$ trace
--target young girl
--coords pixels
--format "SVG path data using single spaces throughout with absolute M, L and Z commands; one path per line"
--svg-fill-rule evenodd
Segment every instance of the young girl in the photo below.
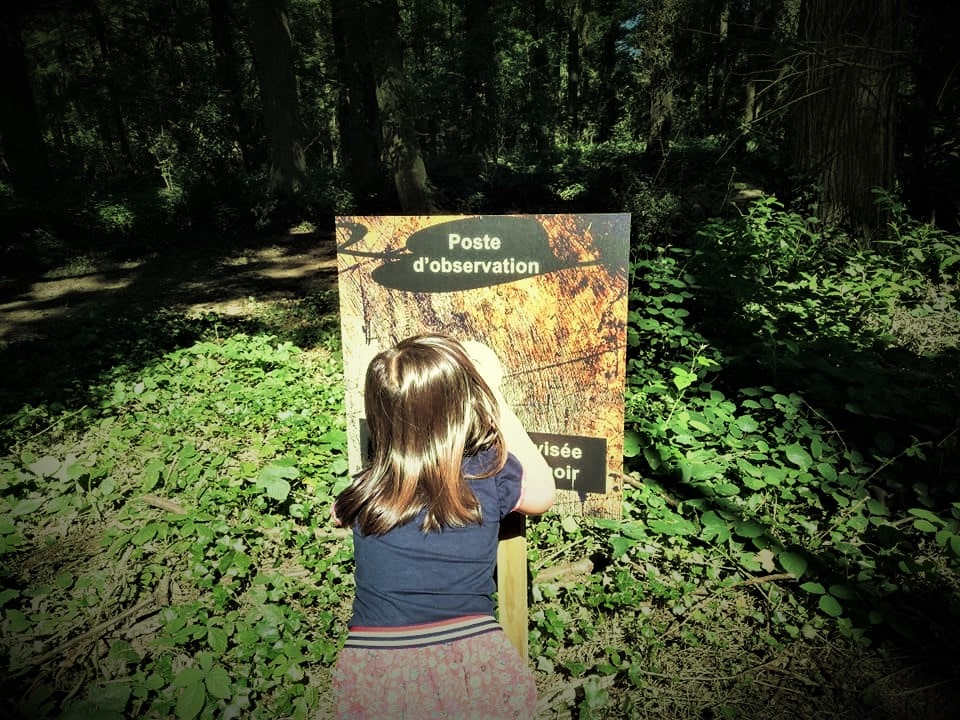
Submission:
M 370 461 L 335 501 L 335 519 L 353 528 L 356 590 L 349 635 L 333 673 L 337 717 L 343 720 L 448 719 L 455 720 L 533 719 L 538 696 L 533 676 L 494 618 L 492 595 L 500 519 L 514 510 L 529 514 L 543 513 L 554 503 L 555 489 L 552 472 L 499 391 L 500 368 L 492 351 L 479 344 L 471 345 L 476 363 L 461 343 L 442 335 L 420 335 L 403 341 L 373 358 L 366 373 L 364 402 L 371 443 Z

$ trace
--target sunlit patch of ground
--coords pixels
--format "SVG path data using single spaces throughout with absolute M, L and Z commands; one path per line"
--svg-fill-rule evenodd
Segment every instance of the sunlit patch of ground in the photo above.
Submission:
M 252 302 L 289 300 L 330 289 L 335 283 L 336 259 L 332 239 L 319 235 L 300 235 L 255 247 L 244 247 L 217 257 L 202 248 L 177 248 L 137 260 L 121 262 L 98 262 L 82 258 L 52 270 L 25 286 L 12 297 L 0 298 L 0 344 L 43 338 L 47 324 L 102 313 L 107 319 L 111 314 L 128 312 L 133 308 L 177 310 L 188 315 L 215 313 L 233 316 L 250 315 Z

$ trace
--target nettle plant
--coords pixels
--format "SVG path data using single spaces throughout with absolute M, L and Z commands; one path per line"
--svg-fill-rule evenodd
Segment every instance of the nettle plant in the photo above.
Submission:
M 547 515 L 528 526 L 532 589 L 530 649 L 551 712 L 584 718 L 629 717 L 651 698 L 650 683 L 677 681 L 676 663 L 704 648 L 736 663 L 752 652 L 816 637 L 834 627 L 861 644 L 917 630 L 910 601 L 957 587 L 960 534 L 955 323 L 958 238 L 903 221 L 894 225 L 901 243 L 869 249 L 842 244 L 836 234 L 766 198 L 738 217 L 707 222 L 691 247 L 634 247 L 627 339 L 625 481 L 622 521 Z M 350 613 L 351 544 L 330 527 L 329 505 L 348 479 L 336 321 L 328 299 L 301 300 L 297 316 L 259 318 L 270 326 L 290 324 L 295 342 L 211 320 L 199 328 L 156 318 L 116 327 L 116 337 L 66 335 L 55 358 L 68 377 L 89 377 L 89 388 L 51 381 L 25 360 L 14 369 L 36 396 L 0 428 L 9 449 L 0 460 L 0 645 L 7 671 L 3 687 L 25 717 L 118 719 L 129 716 L 196 718 L 323 717 L 330 671 Z M 904 312 L 926 318 L 929 343 L 902 334 Z M 187 346 L 151 334 L 168 321 Z M 732 717 L 737 708 L 721 703 L 709 711 Z M 682 717 L 678 707 L 663 707 L 661 715 Z
M 0 506 L 0 561 L 8 581 L 0 596 L 8 683 L 25 717 L 106 718 L 147 715 L 191 720 L 198 717 L 306 717 L 317 712 L 321 687 L 311 668 L 335 658 L 350 579 L 350 547 L 330 532 L 329 509 L 335 488 L 347 481 L 340 360 L 325 351 L 308 353 L 275 337 L 238 335 L 205 341 L 167 354 L 144 369 L 115 371 L 100 392 L 100 406 L 83 427 L 60 433 L 56 445 L 44 445 L 45 434 L 34 435 L 2 463 L 3 502 Z
M 922 272 L 928 256 L 912 251 L 899 258 L 865 250 L 843 253 L 815 220 L 783 211 L 776 199 L 766 197 L 739 218 L 707 222 L 694 248 L 649 249 L 634 263 L 628 336 L 627 463 L 657 495 L 671 501 L 646 507 L 646 528 L 729 557 L 746 573 L 784 573 L 794 577 L 820 613 L 836 619 L 842 631 L 866 643 L 877 626 L 908 632 L 891 597 L 936 582 L 945 565 L 955 572 L 960 551 L 960 504 L 950 501 L 960 488 L 944 461 L 956 457 L 957 386 L 947 378 L 923 393 L 914 383 L 936 377 L 918 358 L 905 355 L 888 333 L 875 333 L 867 319 L 910 303 L 926 285 L 945 282 L 960 240 L 936 233 L 934 276 Z M 799 628 L 785 622 L 784 632 L 795 635 Z M 909 480 L 921 469 L 928 482 Z

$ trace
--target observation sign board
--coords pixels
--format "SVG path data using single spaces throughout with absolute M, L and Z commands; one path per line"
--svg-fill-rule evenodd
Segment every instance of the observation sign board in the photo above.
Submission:
M 550 214 L 540 215 L 448 216 L 353 216 L 337 218 L 338 275 L 342 330 L 348 445 L 351 472 L 359 471 L 366 442 L 362 392 L 366 366 L 375 354 L 406 337 L 423 332 L 438 332 L 486 344 L 499 357 L 504 369 L 502 390 L 554 471 L 558 490 L 556 512 L 619 519 L 621 515 L 628 253 L 630 218 L 629 214 Z

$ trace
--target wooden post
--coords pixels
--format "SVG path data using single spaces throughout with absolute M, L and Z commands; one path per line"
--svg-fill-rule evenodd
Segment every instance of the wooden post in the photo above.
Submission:
M 499 619 L 508 638 L 526 663 L 528 659 L 527 549 L 525 534 L 525 517 L 519 513 L 512 513 L 505 518 L 501 524 L 497 558 L 497 574 Z

